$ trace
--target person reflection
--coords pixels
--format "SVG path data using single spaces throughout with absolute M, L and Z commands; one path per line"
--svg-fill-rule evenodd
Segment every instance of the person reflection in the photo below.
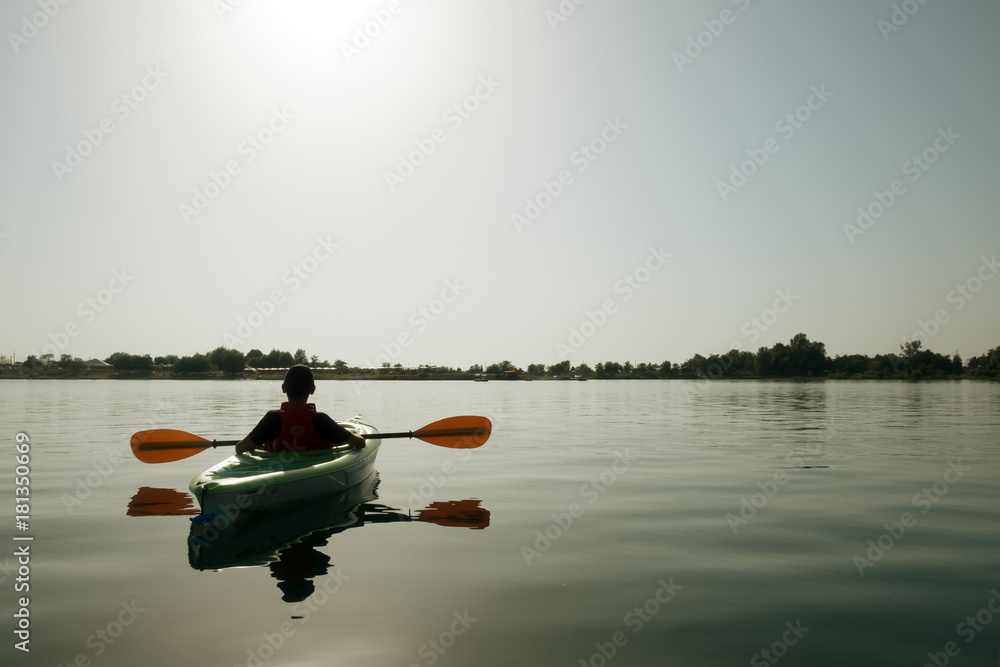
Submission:
M 384 523 L 402 521 L 411 521 L 410 517 L 384 505 L 373 503 L 364 503 L 354 508 L 355 519 L 351 523 L 309 534 L 303 537 L 298 541 L 276 553 L 278 560 L 269 564 L 272 578 L 278 580 L 277 587 L 282 593 L 282 600 L 289 603 L 302 602 L 315 592 L 314 578 L 327 575 L 331 566 L 331 558 L 317 549 L 327 546 L 330 537 L 346 530 L 374 523 Z
M 300 602 L 309 597 L 316 590 L 312 578 L 327 575 L 331 562 L 331 558 L 314 547 L 326 545 L 326 539 L 318 539 L 314 545 L 313 534 L 277 553 L 278 561 L 270 563 L 271 576 L 279 581 L 277 586 L 282 593 L 282 600 L 289 603 Z

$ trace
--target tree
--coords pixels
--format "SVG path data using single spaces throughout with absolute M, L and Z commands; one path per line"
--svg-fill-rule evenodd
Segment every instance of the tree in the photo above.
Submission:
M 839 377 L 847 378 L 864 375 L 872 371 L 872 359 L 865 355 L 855 354 L 853 355 L 838 356 L 831 361 L 831 367 L 834 374 Z
M 233 374 L 242 373 L 245 368 L 245 358 L 242 352 L 235 350 L 227 350 L 222 357 L 219 367 L 223 372 Z
M 208 357 L 211 365 L 218 369 L 222 368 L 223 361 L 228 350 L 225 346 L 220 346 L 209 352 Z
M 128 354 L 123 352 L 115 352 L 105 359 L 104 361 L 112 366 L 116 370 L 125 370 L 127 364 Z
M 501 375 L 514 366 L 509 360 L 504 360 L 498 363 L 489 365 L 484 372 L 490 374 Z
M 272 349 L 270 352 L 260 358 L 258 362 L 260 368 L 286 368 L 295 364 L 294 358 L 289 352 Z
M 681 364 L 680 371 L 683 376 L 688 377 L 702 377 L 707 375 L 708 365 L 708 360 L 701 355 L 696 353 L 695 355 Z
M 912 341 L 908 341 L 901 345 L 900 348 L 903 358 L 908 361 L 912 360 L 915 355 L 920 351 L 923 342 L 919 340 L 914 340 Z
M 749 377 L 754 375 L 755 371 L 755 355 L 748 351 L 740 351 L 734 348 L 727 355 L 731 365 L 730 371 L 732 376 L 737 377 Z
M 622 366 L 618 362 L 607 361 L 602 364 L 598 363 L 595 367 L 595 373 L 598 378 L 612 379 L 619 376 L 622 372 Z
M 151 372 L 153 367 L 153 358 L 149 355 L 136 355 L 120 352 L 115 352 L 106 359 L 107 363 L 111 364 L 116 371 L 137 372 Z
M 760 377 L 768 377 L 773 374 L 774 366 L 774 358 L 771 349 L 763 346 L 757 349 L 754 359 L 754 374 Z
M 593 377 L 595 374 L 594 370 L 590 368 L 587 364 L 581 363 L 576 369 L 577 374 L 583 377 Z
M 729 375 L 732 363 L 728 356 L 724 357 L 717 354 L 712 354 L 706 359 L 705 372 L 708 377 L 712 379 L 718 379 L 724 376 Z
M 336 373 L 341 374 L 347 370 L 348 366 L 346 362 L 341 359 L 337 359 L 333 364 L 333 367 Z
M 996 377 L 1000 376 L 1000 347 L 996 347 L 982 355 L 971 357 L 968 363 L 968 367 L 973 376 L 978 377 Z
M 300 348 L 295 351 L 293 358 L 294 364 L 308 364 L 308 358 L 304 349 Z
M 641 362 L 636 365 L 632 372 L 632 377 L 639 379 L 651 379 L 656 377 L 657 365 L 645 362 Z
M 793 375 L 792 369 L 793 364 L 789 348 L 785 344 L 778 342 L 771 349 L 771 355 L 773 363 L 772 372 L 772 376 L 788 377 Z
M 791 375 L 800 376 L 820 377 L 825 375 L 828 368 L 828 361 L 825 350 L 825 344 L 820 342 L 810 342 L 805 333 L 797 333 L 789 343 L 789 354 L 791 361 Z
M 869 371 L 868 376 L 878 378 L 889 378 L 895 376 L 898 372 L 903 363 L 903 359 L 893 353 L 886 355 L 878 354 L 872 360 Z
M 955 355 L 952 357 L 951 366 L 949 374 L 956 375 L 961 375 L 963 372 L 963 362 L 958 352 L 956 351 Z
M 537 376 L 541 376 L 545 374 L 545 364 L 529 364 L 526 371 L 528 375 Z
M 476 373 L 478 374 L 483 372 L 483 367 L 479 364 L 473 364 L 468 368 L 467 373 Z
M 144 355 L 131 355 L 131 366 L 130 370 L 146 373 L 151 372 L 153 368 L 153 360 L 150 354 Z
M 571 366 L 570 360 L 564 360 L 548 367 L 548 373 L 553 376 L 569 373 Z
M 211 368 L 211 363 L 207 355 L 197 353 L 193 355 L 181 357 L 174 365 L 173 369 L 175 374 L 189 374 L 210 372 Z
M 68 354 L 62 354 L 58 363 L 59 367 L 65 370 L 72 371 L 81 371 L 86 367 L 85 362 L 81 359 L 72 356 Z

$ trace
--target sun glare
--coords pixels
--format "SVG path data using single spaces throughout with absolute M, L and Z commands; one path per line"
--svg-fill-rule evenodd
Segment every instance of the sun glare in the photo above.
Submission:
M 241 11 L 246 12 L 242 18 L 255 29 L 248 31 L 248 38 L 255 41 L 254 47 L 272 60 L 274 65 L 290 72 L 306 70 L 314 70 L 329 67 L 336 54 L 337 28 L 343 21 L 344 11 L 326 3 L 304 2 L 255 2 L 246 4 Z

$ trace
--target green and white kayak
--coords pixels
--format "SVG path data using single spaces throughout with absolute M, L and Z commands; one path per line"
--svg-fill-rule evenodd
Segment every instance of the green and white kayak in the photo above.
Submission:
M 192 568 L 200 570 L 214 570 L 238 567 L 264 566 L 282 559 L 282 552 L 307 537 L 313 535 L 325 537 L 366 523 L 374 506 L 361 507 L 377 498 L 378 472 L 373 470 L 365 479 L 343 491 L 307 499 L 295 505 L 286 505 L 270 510 L 246 512 L 232 521 L 222 512 L 211 519 L 191 521 L 188 543 L 189 562 Z M 399 514 L 399 520 L 409 520 L 408 516 Z
M 204 515 L 224 513 L 231 519 L 246 511 L 268 509 L 298 502 L 305 499 L 346 490 L 367 478 L 372 471 L 381 440 L 368 437 L 364 449 L 355 450 L 345 446 L 330 449 L 304 452 L 276 452 L 256 451 L 232 456 L 196 476 L 189 484 L 190 491 L 198 500 Z M 359 415 L 339 424 L 359 435 L 378 434 L 378 430 Z

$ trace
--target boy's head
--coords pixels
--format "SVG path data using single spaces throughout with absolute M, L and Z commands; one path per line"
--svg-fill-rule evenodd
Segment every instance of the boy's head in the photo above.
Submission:
M 282 387 L 282 391 L 287 394 L 289 399 L 304 399 L 314 392 L 315 388 L 314 376 L 310 368 L 301 364 L 297 364 L 287 370 Z

